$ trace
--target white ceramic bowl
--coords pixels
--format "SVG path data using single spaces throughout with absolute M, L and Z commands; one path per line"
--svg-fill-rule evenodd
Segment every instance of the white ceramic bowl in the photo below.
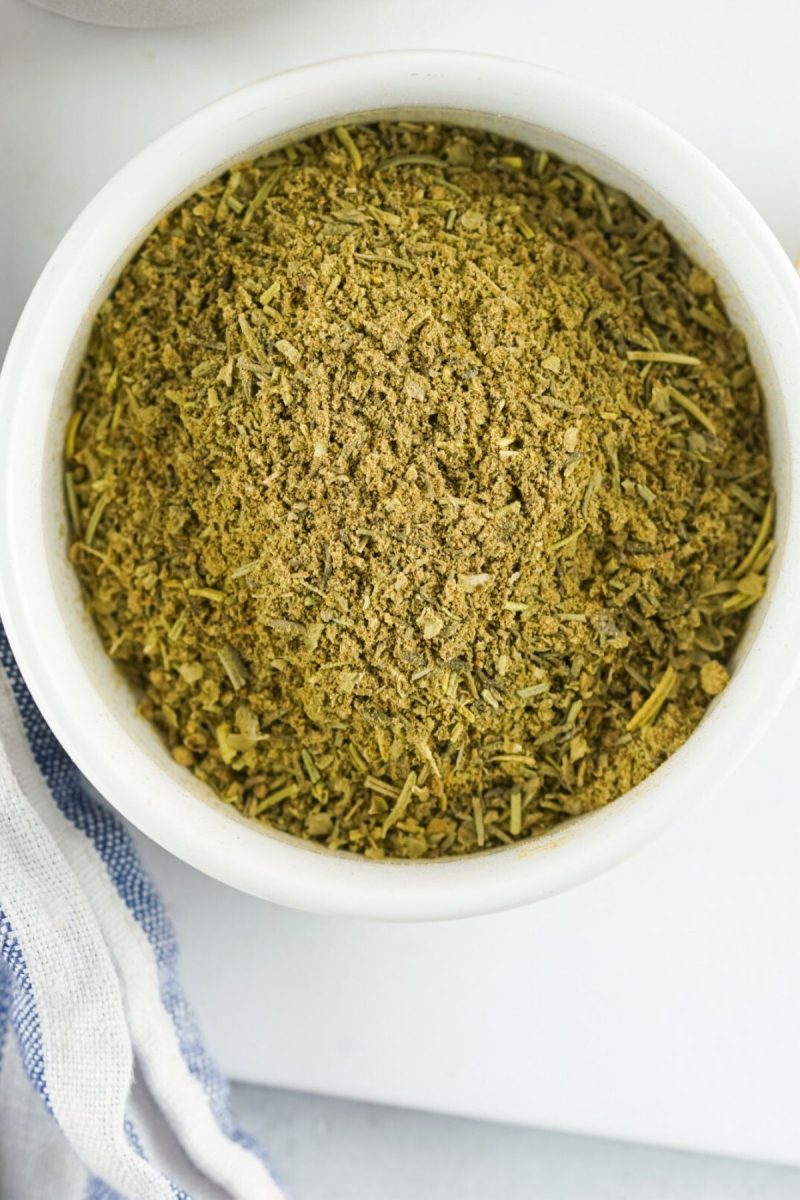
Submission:
M 119 172 L 80 216 L 48 264 L 21 318 L 0 382 L 0 599 L 4 621 L 20 666 L 47 721 L 83 772 L 124 816 L 174 854 L 220 880 L 269 900 L 319 912 L 399 919 L 443 918 L 492 911 L 546 896 L 586 879 L 633 851 L 722 782 L 771 719 L 797 671 L 800 603 L 800 517 L 797 494 L 800 447 L 800 286 L 780 247 L 759 216 L 718 170 L 681 138 L 636 108 L 558 73 L 508 60 L 446 52 L 403 52 L 370 55 L 310 66 L 265 80 L 214 103 L 158 140 Z M 61 454 L 72 384 L 94 312 L 127 259 L 162 213 L 233 161 L 343 120 L 419 114 L 496 130 L 564 156 L 631 194 L 664 222 L 694 258 L 719 279 L 730 312 L 745 331 L 767 397 L 778 497 L 777 548 L 767 597 L 756 609 L 738 653 L 732 680 L 686 745 L 642 784 L 602 811 L 572 821 L 537 841 L 448 862 L 378 863 L 320 850 L 247 822 L 172 762 L 154 728 L 135 714 L 132 697 L 83 612 L 76 579 L 67 561 Z

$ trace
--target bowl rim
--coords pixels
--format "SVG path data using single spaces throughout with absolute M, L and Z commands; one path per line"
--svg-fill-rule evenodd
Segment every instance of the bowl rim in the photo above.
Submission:
M 406 50 L 374 52 L 306 65 L 257 81 L 206 106 L 163 134 L 122 167 L 88 204 L 59 244 L 35 286 L 13 336 L 0 381 L 0 610 L 17 662 L 45 719 L 84 775 L 127 819 L 164 848 L 213 877 L 260 897 L 312 912 L 386 919 L 440 919 L 497 911 L 551 895 L 597 875 L 653 838 L 724 779 L 771 721 L 800 671 L 800 646 L 791 633 L 800 593 L 800 523 L 794 519 L 794 484 L 800 464 L 800 412 L 789 401 L 800 389 L 800 366 L 792 362 L 791 349 L 800 343 L 800 286 L 788 258 L 756 210 L 712 163 L 674 131 L 635 105 L 562 73 L 513 59 L 455 51 Z M 781 380 L 790 478 L 779 502 L 785 542 L 759 631 L 732 683 L 686 744 L 649 778 L 605 809 L 562 825 L 540 839 L 477 855 L 431 862 L 375 862 L 324 851 L 234 819 L 220 802 L 205 804 L 151 762 L 114 721 L 56 621 L 43 549 L 41 500 L 34 458 L 37 434 L 27 420 L 26 397 L 53 396 L 60 369 L 55 346 L 74 340 L 82 315 L 70 291 L 88 261 L 102 276 L 130 252 L 130 231 L 178 201 L 147 207 L 156 189 L 154 178 L 225 143 L 233 128 L 245 133 L 266 114 L 328 102 L 317 118 L 329 125 L 354 112 L 402 107 L 446 108 L 445 96 L 475 96 L 477 103 L 448 106 L 474 115 L 495 113 L 533 122 L 532 110 L 558 111 L 569 125 L 596 130 L 592 144 L 618 151 L 626 138 L 637 145 L 637 169 L 649 183 L 679 168 L 681 183 L 662 191 L 683 212 L 705 204 L 706 223 L 719 231 L 717 250 L 724 262 L 732 230 L 744 239 L 736 252 L 745 255 L 771 304 L 774 321 L 760 327 Z M 98 724 L 109 733 L 105 750 L 90 733 Z M 243 158 L 255 143 L 251 138 L 227 159 Z M 65 668 L 71 688 L 54 675 L 54 662 Z M 203 176 L 197 173 L 186 177 L 183 195 Z M 396 103 L 404 86 L 416 98 Z

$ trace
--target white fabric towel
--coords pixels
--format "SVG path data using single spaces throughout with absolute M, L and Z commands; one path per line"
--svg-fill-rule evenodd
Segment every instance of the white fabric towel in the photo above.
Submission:
M 128 832 L 110 810 L 87 795 L 78 773 L 42 719 L 25 686 L 0 625 L 0 951 L 0 1199 L 13 1200 L 282 1200 L 262 1147 L 237 1126 L 230 1112 L 227 1085 L 209 1056 L 178 980 L 175 936 L 160 899 L 143 870 Z

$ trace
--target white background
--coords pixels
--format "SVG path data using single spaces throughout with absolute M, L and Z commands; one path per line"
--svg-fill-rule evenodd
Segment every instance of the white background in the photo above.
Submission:
M 639 857 L 571 895 L 510 915 L 425 928 L 328 921 L 274 909 L 211 883 L 150 846 L 144 850 L 174 910 L 184 946 L 187 982 L 224 1067 L 239 1078 L 509 1121 L 800 1164 L 800 800 L 794 750 L 800 716 L 800 694 L 733 783 Z M 131 33 L 74 25 L 11 0 L 0 6 L 0 279 L 0 352 L 42 264 L 71 220 L 112 171 L 159 132 L 210 99 L 277 69 L 346 52 L 414 45 L 483 49 L 535 60 L 582 75 L 637 101 L 687 135 L 728 173 L 761 210 L 793 258 L 800 250 L 800 89 L 797 85 L 800 8 L 794 0 L 674 0 L 668 5 L 632 0 L 438 0 L 290 0 L 257 16 L 198 29 Z M 557 1196 L 800 1196 L 800 1175 L 729 1176 L 718 1193 L 706 1177 L 696 1191 L 679 1191 L 661 1166 L 662 1190 L 580 1189 L 545 1192 Z M 431 1123 L 419 1150 L 434 1162 Z M 503 1196 L 523 1196 L 506 1181 Z M 550 1162 L 540 1141 L 536 1162 Z

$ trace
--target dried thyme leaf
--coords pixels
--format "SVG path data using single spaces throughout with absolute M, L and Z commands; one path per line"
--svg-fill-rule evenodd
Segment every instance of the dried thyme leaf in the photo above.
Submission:
M 730 325 L 712 279 L 689 261 L 659 222 L 576 166 L 494 135 L 421 121 L 342 127 L 232 169 L 167 214 L 123 273 L 95 322 L 64 439 L 65 494 L 72 539 L 70 555 L 103 642 L 140 691 L 139 711 L 159 727 L 173 757 L 247 816 L 298 837 L 374 858 L 444 858 L 513 843 L 605 805 L 645 777 L 688 737 L 727 678 L 726 662 L 767 583 L 775 505 L 760 392 L 743 337 Z

